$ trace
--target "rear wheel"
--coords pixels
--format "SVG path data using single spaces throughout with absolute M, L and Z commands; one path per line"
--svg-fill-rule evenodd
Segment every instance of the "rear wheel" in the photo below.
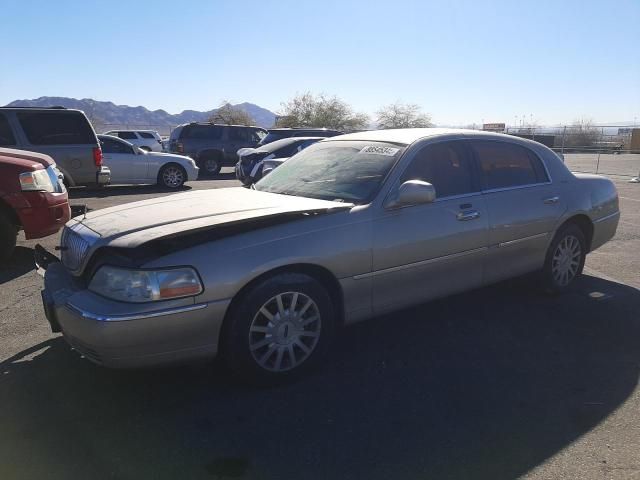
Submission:
M 204 158 L 200 160 L 199 165 L 202 173 L 209 176 L 216 175 L 220 172 L 222 166 L 221 163 L 220 157 L 216 155 L 211 155 Z
M 310 276 L 296 273 L 284 273 L 265 280 L 254 287 L 242 298 L 231 313 L 223 333 L 221 349 L 228 367 L 242 379 L 251 383 L 263 385 L 274 384 L 293 379 L 319 363 L 325 357 L 333 334 L 334 324 L 334 311 L 329 294 L 323 286 Z
M 0 210 L 0 261 L 6 261 L 12 254 L 16 245 L 18 229 L 12 222 L 6 213 Z
M 545 263 L 542 274 L 544 285 L 548 291 L 557 293 L 565 291 L 570 287 L 578 276 L 582 273 L 586 257 L 587 248 L 584 232 L 575 224 L 570 224 L 561 228 L 556 234 L 548 250 Z
M 162 167 L 158 175 L 158 184 L 170 189 L 176 189 L 182 187 L 187 177 L 185 170 L 180 166 L 176 164 L 168 164 Z

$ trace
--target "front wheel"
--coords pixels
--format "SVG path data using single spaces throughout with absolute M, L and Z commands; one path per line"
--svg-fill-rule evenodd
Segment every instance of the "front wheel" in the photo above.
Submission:
M 158 184 L 159 184 L 166 188 L 173 189 L 177 189 L 183 186 L 187 178 L 185 170 L 181 166 L 174 164 L 169 164 L 164 166 L 163 166 L 158 175 Z
M 296 273 L 284 273 L 262 281 L 241 298 L 231 313 L 224 330 L 221 347 L 223 356 L 229 368 L 242 379 L 254 384 L 265 385 L 280 383 L 297 377 L 321 361 L 326 354 L 334 330 L 334 311 L 328 291 L 317 281 L 308 275 Z
M 556 234 L 548 250 L 542 273 L 544 285 L 550 292 L 559 293 L 565 291 L 570 287 L 578 276 L 582 273 L 586 257 L 587 249 L 585 237 L 583 232 L 576 224 L 570 224 L 561 228 Z

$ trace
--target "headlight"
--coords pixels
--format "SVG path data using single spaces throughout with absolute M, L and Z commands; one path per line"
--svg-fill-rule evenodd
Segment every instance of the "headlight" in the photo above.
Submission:
M 19 179 L 22 191 L 45 191 L 51 193 L 56 192 L 56 186 L 52 181 L 49 172 L 46 170 L 38 170 L 30 172 L 26 172 L 19 175 Z
M 178 298 L 196 295 L 203 291 L 203 287 L 198 275 L 194 269 L 186 267 L 157 270 L 132 270 L 109 266 L 104 266 L 99 269 L 90 282 L 89 289 L 93 292 L 115 300 L 139 303 Z

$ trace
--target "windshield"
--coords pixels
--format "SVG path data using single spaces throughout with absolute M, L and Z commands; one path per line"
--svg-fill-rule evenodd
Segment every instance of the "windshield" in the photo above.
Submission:
M 388 173 L 404 150 L 405 145 L 366 141 L 324 141 L 311 146 L 291 158 L 257 183 L 255 189 L 261 191 L 329 200 L 342 201 L 360 204 L 369 203 L 377 193 Z

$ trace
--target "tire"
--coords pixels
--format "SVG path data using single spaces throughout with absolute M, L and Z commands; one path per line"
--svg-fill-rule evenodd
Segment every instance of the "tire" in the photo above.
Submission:
M 582 273 L 586 257 L 587 249 L 587 245 L 584 233 L 578 225 L 574 224 L 569 224 L 560 228 L 554 237 L 548 249 L 542 273 L 543 286 L 547 292 L 554 293 L 561 293 L 570 289 L 574 282 Z
M 9 259 L 13 253 L 16 245 L 18 229 L 13 223 L 5 212 L 0 211 L 0 261 L 3 262 Z
M 334 310 L 329 293 L 318 281 L 308 275 L 296 273 L 283 273 L 264 280 L 256 285 L 240 298 L 226 319 L 221 338 L 221 354 L 229 370 L 243 382 L 264 386 L 278 384 L 296 379 L 320 363 L 326 355 L 334 333 Z M 291 315 L 292 306 L 295 314 Z
M 157 183 L 163 187 L 173 190 L 181 188 L 187 179 L 187 175 L 184 168 L 174 163 L 170 163 L 163 166 L 160 170 L 158 176 Z
M 219 174 L 222 166 L 220 156 L 216 155 L 208 155 L 203 158 L 198 162 L 200 170 L 203 174 L 207 176 L 211 176 Z

